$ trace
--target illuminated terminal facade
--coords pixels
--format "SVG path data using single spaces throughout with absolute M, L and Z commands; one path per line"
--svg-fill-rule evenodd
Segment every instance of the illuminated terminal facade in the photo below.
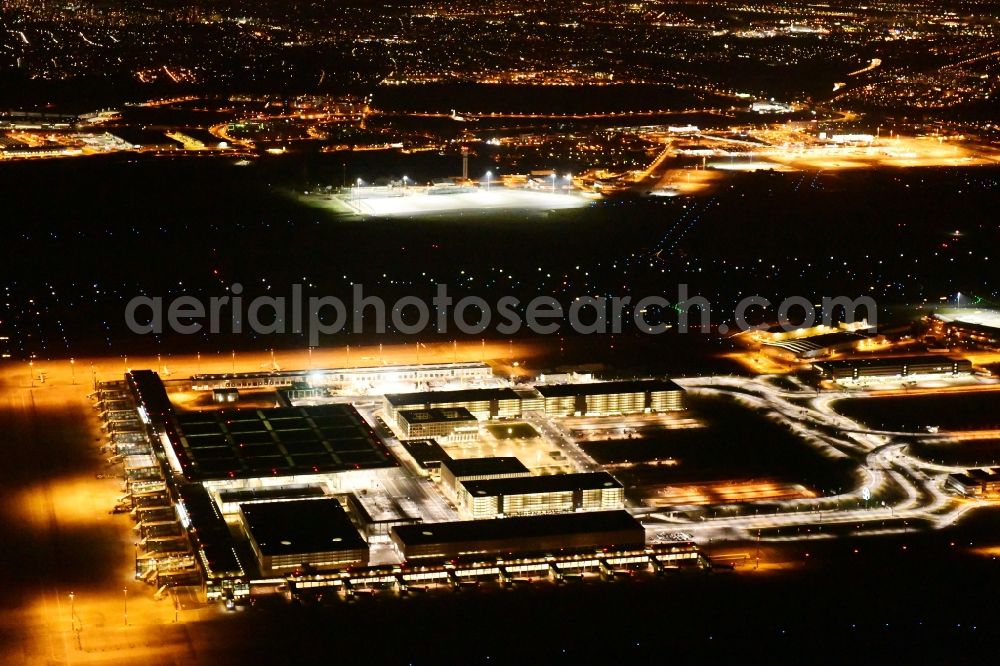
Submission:
M 507 516 L 617 509 L 624 508 L 624 487 L 607 472 L 595 472 L 479 480 L 465 480 L 458 483 L 457 504 L 462 514 L 471 518 L 488 518 Z
M 328 387 L 372 386 L 402 384 L 442 383 L 464 381 L 480 381 L 492 379 L 492 370 L 488 364 L 477 362 L 461 362 L 457 363 L 388 366 L 286 371 L 277 370 L 272 372 L 254 373 L 241 373 L 199 374 L 191 377 L 192 390 L 207 390 L 229 388 L 291 387 L 295 386 Z

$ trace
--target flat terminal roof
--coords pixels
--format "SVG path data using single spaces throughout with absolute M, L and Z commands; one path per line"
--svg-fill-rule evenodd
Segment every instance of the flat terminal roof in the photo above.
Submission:
M 666 379 L 646 379 L 638 380 L 581 383 L 573 384 L 539 385 L 534 388 L 544 397 L 567 397 L 581 395 L 604 395 L 624 393 L 652 392 L 661 391 L 679 391 L 684 390 L 673 381 Z
M 575 473 L 487 480 L 463 481 L 462 484 L 469 493 L 475 496 L 515 495 L 556 492 L 568 492 L 580 490 L 595 490 L 617 488 L 623 488 L 622 484 L 606 472 L 595 472 L 593 473 Z
M 183 484 L 177 489 L 193 528 L 189 532 L 203 552 L 211 573 L 216 575 L 236 573 L 243 574 L 243 568 L 233 547 L 233 541 L 227 525 L 218 508 L 201 484 Z
M 625 510 L 615 510 L 478 520 L 412 525 L 393 526 L 392 530 L 404 544 L 410 546 L 451 542 L 488 541 L 511 539 L 559 537 L 564 535 L 629 530 L 643 530 L 642 525 Z
M 963 473 L 951 473 L 949 477 L 967 486 L 972 485 L 980 483 L 967 474 Z
M 452 408 L 414 409 L 400 410 L 398 413 L 399 417 L 411 424 L 420 423 L 448 423 L 479 422 L 465 407 L 454 407 Z
M 268 556 L 326 552 L 367 548 L 367 544 L 358 532 L 338 500 L 331 498 L 318 499 L 305 499 L 286 502 L 241 504 L 240 508 L 247 528 L 262 554 Z
M 324 488 L 318 485 L 306 485 L 308 486 L 267 488 L 224 491 L 219 493 L 220 500 L 225 503 L 239 503 L 280 499 L 295 499 L 325 497 Z
M 442 467 L 446 467 L 455 478 L 495 474 L 529 473 L 528 469 L 517 457 L 486 457 L 482 458 L 453 459 L 442 461 Z
M 397 394 L 386 394 L 385 399 L 394 406 L 423 405 L 458 402 L 470 402 L 496 400 L 511 400 L 520 398 L 513 389 L 506 387 L 490 388 L 468 389 L 445 391 L 431 391 Z
M 987 470 L 976 468 L 967 471 L 967 475 L 978 482 L 988 482 L 1000 479 L 999 471 L 1000 473 L 1000 468 L 991 468 Z
M 188 480 L 202 480 L 326 473 L 395 466 L 395 462 L 384 443 L 353 406 L 345 404 L 258 409 L 230 409 L 181 413 L 175 415 L 176 430 L 169 439 Z

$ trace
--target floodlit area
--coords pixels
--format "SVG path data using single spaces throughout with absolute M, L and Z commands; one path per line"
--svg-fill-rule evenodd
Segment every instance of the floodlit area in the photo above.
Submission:
M 690 195 L 702 193 L 712 187 L 722 176 L 718 171 L 705 169 L 670 169 L 664 173 L 651 192 L 651 194 L 659 196 L 684 195 Z
M 993 328 L 1000 329 L 1000 311 L 984 309 L 954 308 L 937 310 L 934 316 L 946 322 L 959 322 Z
M 769 160 L 805 169 L 834 169 L 883 166 L 890 167 L 975 166 L 1000 163 L 1000 155 L 994 150 L 960 141 L 944 141 L 929 137 L 895 137 L 876 139 L 872 144 L 835 146 L 831 145 L 798 146 L 790 145 L 765 151 Z
M 446 212 L 471 212 L 493 210 L 545 210 L 578 208 L 588 205 L 588 201 L 572 193 L 541 191 L 496 187 L 488 190 L 465 191 L 456 193 L 436 194 L 414 190 L 399 194 L 384 194 L 367 191 L 361 187 L 343 200 L 353 211 L 368 216 L 402 216 Z

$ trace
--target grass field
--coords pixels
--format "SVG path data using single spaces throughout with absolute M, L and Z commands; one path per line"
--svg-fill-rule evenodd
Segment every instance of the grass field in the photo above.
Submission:
M 979 439 L 975 440 L 960 440 L 945 442 L 915 442 L 908 447 L 911 454 L 922 459 L 947 465 L 981 466 L 988 465 L 992 466 L 1000 464 L 1000 439 Z
M 1000 392 L 991 391 L 979 393 L 970 393 L 850 399 L 836 402 L 834 408 L 838 413 L 861 422 L 872 428 L 905 431 L 925 431 L 929 425 L 944 430 L 964 430 L 1000 428 Z
M 688 403 L 694 416 L 708 423 L 704 428 L 667 430 L 638 439 L 623 439 L 581 443 L 582 447 L 599 463 L 619 466 L 614 473 L 628 486 L 659 485 L 735 479 L 766 478 L 783 482 L 800 483 L 819 492 L 850 486 L 854 463 L 846 460 L 831 460 L 823 457 L 780 424 L 727 398 L 708 398 L 691 396 Z M 657 461 L 676 460 L 677 465 L 657 465 Z

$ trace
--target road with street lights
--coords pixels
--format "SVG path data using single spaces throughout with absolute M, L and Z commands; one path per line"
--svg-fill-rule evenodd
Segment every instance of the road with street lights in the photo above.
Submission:
M 755 378 L 698 378 L 677 380 L 688 392 L 715 395 L 728 395 L 749 406 L 766 409 L 769 415 L 792 428 L 802 441 L 827 457 L 848 457 L 858 461 L 860 473 L 856 487 L 834 495 L 768 502 L 766 512 L 753 503 L 716 507 L 698 507 L 666 513 L 657 509 L 632 509 L 651 531 L 675 530 L 691 533 L 699 541 L 754 538 L 761 531 L 776 535 L 780 529 L 782 540 L 828 538 L 830 525 L 854 526 L 852 532 L 902 531 L 919 524 L 941 529 L 953 524 L 969 511 L 987 505 L 986 501 L 960 498 L 944 490 L 947 473 L 965 468 L 950 467 L 922 460 L 909 454 L 906 445 L 894 441 L 899 434 L 914 437 L 915 433 L 900 433 L 872 430 L 835 412 L 832 405 L 837 399 L 861 397 L 858 393 L 823 393 L 811 398 L 809 392 L 778 389 L 763 376 Z M 888 522 L 888 530 L 878 530 Z

